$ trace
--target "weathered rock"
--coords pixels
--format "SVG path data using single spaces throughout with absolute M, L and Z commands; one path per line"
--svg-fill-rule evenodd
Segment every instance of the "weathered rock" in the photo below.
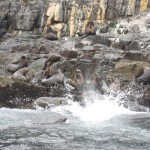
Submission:
M 59 54 L 64 57 L 68 60 L 69 59 L 77 58 L 78 54 L 78 52 L 77 51 L 69 50 L 62 50 L 64 51 L 59 51 Z
M 144 67 L 149 67 L 149 63 L 148 62 L 136 61 L 129 60 L 125 59 L 120 60 L 118 63 L 116 63 L 114 70 L 108 74 L 107 78 L 110 79 L 114 77 L 116 78 L 120 78 L 122 80 L 127 81 L 131 81 L 135 79 L 135 76 L 138 72 L 142 65 Z
M 60 88 L 61 87 L 54 87 L 53 89 L 46 87 L 42 86 L 38 86 L 31 84 L 30 84 L 26 82 L 22 82 L 15 80 L 10 77 L 8 77 L 0 76 L 0 100 L 1 106 L 5 107 L 20 108 L 32 108 L 31 105 L 34 99 L 44 96 L 62 96 L 65 94 L 65 90 Z
M 149 6 L 147 2 L 143 0 L 141 0 L 141 5 L 139 1 L 140 0 L 136 0 L 134 4 L 132 1 L 123 2 L 125 1 L 116 1 L 108 2 L 102 1 L 102 2 L 87 0 L 89 1 L 81 1 L 83 2 L 78 1 L 72 2 L 74 1 L 52 1 L 54 2 L 48 1 L 44 1 L 38 0 L 26 2 L 19 2 L 16 0 L 12 1 L 8 0 L 9 1 L 2 1 L 0 7 L 1 8 L 0 15 L 0 21 L 1 37 L 11 25 L 11 29 L 27 31 L 32 31 L 37 29 L 41 32 L 44 28 L 44 23 L 47 27 L 51 26 L 52 30 L 57 32 L 57 37 L 60 38 L 61 36 L 70 32 L 69 35 L 72 36 L 79 32 L 86 33 L 87 26 L 90 22 L 94 22 L 94 28 L 98 28 L 99 24 L 103 24 L 107 19 L 112 20 L 121 16 L 122 17 L 127 16 L 131 16 L 141 11 L 146 11 Z M 107 29 L 107 24 L 105 29 Z M 106 32 L 105 30 L 101 32 Z
M 149 7 L 148 0 L 120 0 L 118 1 L 114 0 L 110 1 L 86 0 L 79 1 L 53 0 L 44 1 L 40 0 L 33 0 L 35 1 L 25 0 L 21 1 L 15 0 L 1 0 L 0 7 L 0 37 L 2 37 L 0 42 L 0 67 L 1 69 L 0 74 L 5 74 L 5 65 L 17 62 L 21 55 L 25 55 L 28 59 L 29 63 L 29 68 L 35 72 L 41 71 L 44 61 L 48 56 L 48 54 L 55 53 L 59 53 L 66 58 L 57 65 L 66 77 L 72 77 L 77 68 L 82 70 L 85 79 L 89 79 L 92 73 L 97 72 L 104 78 L 111 78 L 115 77 L 120 78 L 124 81 L 131 81 L 140 66 L 149 66 L 150 58 L 150 43 L 149 20 L 150 13 L 147 12 L 138 14 L 140 12 L 147 11 Z M 63 96 L 65 92 L 64 88 L 59 86 L 45 87 L 33 86 L 31 90 L 31 84 L 11 80 L 14 82 L 11 87 L 2 87 L 0 93 L 4 95 L 2 102 L 8 102 L 9 99 L 12 103 L 6 103 L 2 106 L 20 107 L 24 107 L 28 108 L 31 107 L 31 99 L 36 97 L 35 93 L 39 96 Z M 4 78 L 3 85 L 7 84 L 7 79 Z M 23 99 L 29 99 L 29 103 L 24 102 Z M 7 95 L 5 94 L 10 92 L 13 96 Z M 56 41 L 49 41 L 53 39 L 60 39 Z M 12 90 L 17 89 L 17 93 Z M 45 92 L 40 93 L 40 89 Z M 16 93 L 14 97 L 12 93 Z M 32 91 L 35 89 L 36 92 Z M 139 14 L 135 17 L 133 16 Z
M 146 52 L 145 54 L 142 52 L 133 51 L 129 51 L 124 54 L 124 59 L 127 59 L 135 61 L 145 61 L 145 63 L 148 59 Z

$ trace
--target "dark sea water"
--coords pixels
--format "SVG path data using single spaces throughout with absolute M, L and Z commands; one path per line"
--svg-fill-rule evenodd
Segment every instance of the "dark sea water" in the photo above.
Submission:
M 87 106 L 84 108 L 75 103 L 70 102 L 70 104 L 66 106 L 61 106 L 53 108 L 46 110 L 41 109 L 33 110 L 24 110 L 14 109 L 0 108 L 0 149 L 3 150 L 150 150 L 150 112 L 134 112 L 127 109 L 119 105 L 118 104 L 117 97 L 115 101 L 112 101 L 108 98 L 102 98 L 93 94 L 92 97 L 88 97 L 89 101 L 87 102 Z M 58 117 L 54 116 L 50 116 L 51 112 L 56 112 L 63 115 L 67 117 L 67 121 L 65 123 L 55 124 L 50 123 Z

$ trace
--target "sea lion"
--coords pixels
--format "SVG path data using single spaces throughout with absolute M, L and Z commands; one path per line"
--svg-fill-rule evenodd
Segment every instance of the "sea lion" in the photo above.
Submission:
M 56 106 L 63 105 L 67 105 L 67 99 L 66 98 L 56 97 L 41 97 L 37 99 L 33 102 L 33 106 L 35 109 L 38 105 L 39 106 L 43 108 L 48 108 L 50 106 Z
M 93 22 L 88 22 L 85 26 L 85 31 L 78 31 L 77 34 L 79 36 L 84 36 L 91 35 L 95 35 L 96 34 L 96 30 L 95 26 Z
M 95 26 L 93 22 L 89 22 L 86 24 L 85 33 L 85 34 L 90 35 L 95 35 L 96 33 L 96 31 Z
M 21 56 L 21 57 L 18 64 L 10 64 L 6 67 L 6 71 L 11 73 L 15 73 L 16 71 L 20 69 L 28 66 L 28 62 L 25 56 Z
M 56 40 L 58 40 L 57 33 L 58 32 L 54 32 L 51 27 L 52 26 L 46 26 L 44 30 L 45 34 L 45 38 L 46 38 L 53 41 Z
M 84 80 L 81 70 L 77 69 L 75 72 L 75 75 L 73 80 L 69 79 L 68 79 L 67 83 L 68 83 L 72 86 L 74 87 L 83 85 L 84 81 Z
M 44 71 L 44 74 L 42 75 L 46 76 L 50 75 L 52 65 L 49 61 L 46 65 L 46 67 Z
M 92 77 L 92 85 L 94 89 L 94 90 L 98 90 L 101 94 L 104 94 L 109 92 L 109 89 L 106 83 L 98 73 L 94 73 Z
M 45 75 L 47 79 L 56 74 L 58 74 L 57 65 L 57 63 L 50 64 L 52 63 L 48 62 L 46 66 L 46 68 L 44 72 L 44 77 Z
M 6 67 L 6 71 L 12 73 L 17 72 L 15 71 L 19 70 L 20 66 L 17 64 L 10 64 Z
M 41 70 L 39 71 L 35 73 L 34 73 L 33 77 L 31 81 L 31 83 L 41 83 L 42 79 L 43 76 L 44 78 L 44 75 L 45 71 L 43 70 Z
M 82 73 L 80 69 L 77 69 L 75 72 L 74 79 L 72 80 L 73 79 L 69 79 L 65 82 L 67 83 L 73 87 L 75 88 L 71 91 L 71 93 L 73 96 L 74 101 L 78 101 L 81 105 L 84 105 L 83 98 L 83 93 L 84 79 Z
M 48 33 L 47 32 L 46 37 L 47 39 L 52 41 L 57 40 L 58 40 L 58 39 L 57 35 L 53 32 L 52 31 Z
M 61 60 L 62 60 L 62 56 L 57 54 L 54 54 L 54 53 L 50 55 L 49 56 L 46 60 L 43 67 L 43 70 L 45 70 L 48 62 L 50 62 L 50 64 L 56 63 L 57 62 Z
M 25 56 L 21 56 L 19 63 L 20 68 L 28 67 L 28 62 Z
M 29 68 L 25 67 L 27 68 L 22 68 L 18 70 L 13 74 L 12 78 L 15 79 L 23 81 L 28 81 L 29 79 L 27 75 L 26 77 L 26 75 L 29 70 Z
M 57 72 L 51 76 L 50 77 L 50 78 L 43 79 L 42 82 L 43 85 L 49 85 L 53 86 L 54 85 L 59 85 L 57 84 L 62 85 L 64 85 L 64 74 L 60 71 L 62 70 L 58 69 L 54 71 Z
M 141 68 L 139 72 L 135 77 L 137 79 L 135 79 L 137 83 L 150 84 L 150 68 L 148 67 L 144 68 Z
M 135 75 L 135 78 L 139 78 L 142 74 L 143 76 L 144 71 L 144 67 L 142 66 Z

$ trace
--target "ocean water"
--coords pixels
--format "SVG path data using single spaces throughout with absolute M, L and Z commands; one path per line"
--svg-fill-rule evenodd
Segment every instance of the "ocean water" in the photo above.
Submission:
M 55 107 L 46 110 L 42 109 L 30 110 L 25 110 L 2 108 L 0 110 L 0 149 L 3 150 L 150 150 L 150 112 L 140 112 L 132 111 L 128 109 L 123 107 L 120 102 L 120 98 L 118 95 L 114 95 L 104 96 L 88 92 L 90 93 L 85 93 L 85 99 L 86 107 L 81 107 L 77 102 L 73 102 L 70 100 L 68 100 L 68 105 Z M 60 114 L 66 117 L 67 121 L 63 123 L 58 123 L 56 124 L 50 123 L 60 118 L 58 116 L 52 115 L 51 116 L 52 112 Z

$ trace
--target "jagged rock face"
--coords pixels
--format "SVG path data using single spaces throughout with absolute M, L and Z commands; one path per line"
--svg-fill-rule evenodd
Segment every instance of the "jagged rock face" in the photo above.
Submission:
M 32 108 L 32 102 L 36 99 L 40 97 L 47 96 L 60 96 L 60 97 L 64 95 L 65 93 L 64 89 L 63 89 L 60 87 L 55 87 L 52 89 L 46 87 L 34 85 L 29 83 L 17 80 L 12 79 L 12 77 L 10 77 L 0 76 L 0 107 L 4 107 L 19 108 Z
M 56 32 L 57 37 L 59 38 L 62 36 L 67 35 L 74 36 L 78 32 L 82 32 L 84 33 L 86 29 L 89 22 L 94 22 L 93 30 L 99 28 L 99 25 L 103 23 L 108 20 L 113 20 L 118 17 L 131 16 L 141 11 L 146 11 L 149 7 L 149 0 L 110 0 L 65 0 L 36 0 L 30 1 L 32 0 L 2 0 L 0 4 L 0 37 L 9 30 L 33 31 L 37 30 L 46 34 L 47 28 L 51 28 L 52 32 Z

